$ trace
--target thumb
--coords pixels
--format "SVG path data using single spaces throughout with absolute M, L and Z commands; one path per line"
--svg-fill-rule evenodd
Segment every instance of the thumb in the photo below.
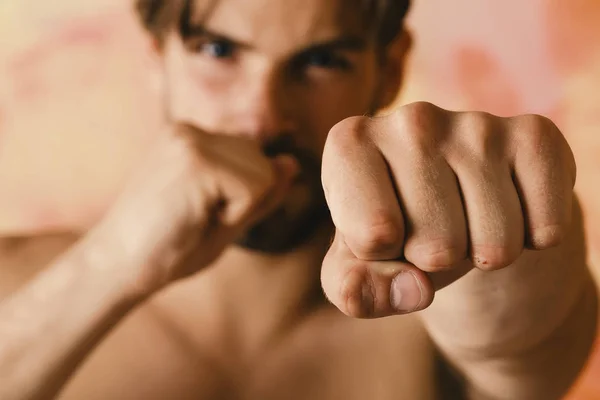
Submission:
M 360 318 L 376 318 L 409 313 L 422 310 L 428 307 L 434 299 L 434 289 L 427 274 L 411 264 L 400 261 L 366 261 L 356 258 L 347 246 L 342 236 L 338 230 L 332 245 L 323 262 L 321 273 L 321 280 L 323 289 L 329 301 L 348 316 Z

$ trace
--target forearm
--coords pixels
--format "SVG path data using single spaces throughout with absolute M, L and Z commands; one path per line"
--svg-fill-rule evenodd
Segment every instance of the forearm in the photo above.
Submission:
M 569 386 L 585 362 L 596 331 L 596 293 L 590 275 L 585 266 L 585 255 L 579 220 L 577 220 L 571 235 L 560 247 L 542 252 L 526 252 L 512 267 L 493 273 L 475 271 L 439 293 L 431 308 L 423 316 L 431 336 L 448 359 L 463 376 L 472 398 L 495 399 L 557 399 Z
M 596 333 L 597 306 L 595 289 L 591 286 L 591 290 L 587 290 L 563 324 L 543 341 L 525 352 L 505 359 L 498 357 L 482 362 L 463 363 L 464 372 L 470 381 L 466 388 L 472 400 L 524 399 L 541 400 L 562 399 L 579 374 L 587 359 Z
M 0 303 L 0 398 L 8 400 L 52 399 L 63 386 L 80 363 L 110 329 L 143 299 L 141 294 L 132 292 L 117 256 L 106 250 L 98 238 L 88 235 L 24 287 Z

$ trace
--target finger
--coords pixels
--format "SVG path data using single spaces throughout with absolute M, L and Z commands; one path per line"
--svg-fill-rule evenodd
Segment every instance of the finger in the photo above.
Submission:
M 262 202 L 257 205 L 251 214 L 251 218 L 243 225 L 251 226 L 263 219 L 276 210 L 283 202 L 288 195 L 293 184 L 300 171 L 300 167 L 297 160 L 293 157 L 289 155 L 279 155 L 272 160 L 275 182 L 274 186 L 265 197 Z
M 461 123 L 461 134 L 468 140 L 462 143 L 464 147 L 459 153 L 463 155 L 458 159 L 448 160 L 458 179 L 468 223 L 470 256 L 475 267 L 486 270 L 494 270 L 508 266 L 518 258 L 523 250 L 524 238 L 523 216 L 518 195 L 512 180 L 510 168 L 504 156 L 504 144 L 495 140 L 504 137 L 494 130 L 498 128 L 490 125 L 490 121 L 481 116 L 476 118 L 465 114 L 462 118 L 469 118 Z
M 404 237 L 404 222 L 394 187 L 389 174 L 388 166 L 374 143 L 368 138 L 369 122 L 368 118 L 353 118 L 344 121 L 336 126 L 330 133 L 324 151 L 322 173 L 324 192 L 334 223 L 343 235 L 350 250 L 357 258 L 365 260 L 387 260 L 401 257 Z
M 408 263 L 397 261 L 367 261 L 356 258 L 345 242 L 340 232 L 338 231 L 331 248 L 324 260 L 321 275 L 323 289 L 328 299 L 346 315 L 357 318 L 376 318 L 392 315 L 405 314 L 421 310 L 429 306 L 433 300 L 434 292 L 426 273 Z
M 453 265 L 451 269 L 446 269 L 438 271 L 439 272 L 428 273 L 428 276 L 432 283 L 432 287 L 436 291 L 440 290 L 453 283 L 464 276 L 468 273 L 474 268 L 472 262 L 468 258 Z
M 569 228 L 572 216 L 573 188 L 575 181 L 576 170 L 573 155 L 561 133 L 551 121 L 538 116 L 523 116 L 512 119 L 510 123 L 513 133 L 517 135 L 514 165 L 514 178 L 525 214 L 526 242 L 528 247 L 540 250 L 549 248 L 559 244 Z
M 430 150 L 427 143 L 418 138 L 425 136 L 416 131 L 395 132 L 394 120 L 390 119 L 386 128 L 388 134 L 379 136 L 379 145 L 391 169 L 401 202 L 406 228 L 406 238 L 404 246 L 404 256 L 406 260 L 423 270 L 431 272 L 449 268 L 467 258 L 468 239 L 465 216 L 456 177 L 444 158 L 435 151 Z M 401 157 L 398 156 L 398 149 L 404 149 Z

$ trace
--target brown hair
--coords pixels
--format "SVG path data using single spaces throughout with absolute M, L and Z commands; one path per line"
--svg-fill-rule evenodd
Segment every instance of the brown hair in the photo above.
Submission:
M 175 23 L 180 24 L 186 18 L 184 14 L 187 9 L 189 12 L 191 0 L 136 0 L 136 10 L 145 29 L 149 31 L 161 44 L 167 31 L 173 27 Z M 410 0 L 360 0 L 365 14 L 368 18 L 369 23 L 377 37 L 378 43 L 384 46 L 388 44 L 398 35 L 402 28 L 404 18 L 408 11 L 410 4 Z

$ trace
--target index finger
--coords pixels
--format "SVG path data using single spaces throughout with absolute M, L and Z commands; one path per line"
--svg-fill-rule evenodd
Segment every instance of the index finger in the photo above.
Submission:
M 382 154 L 369 137 L 370 119 L 363 117 L 355 117 L 343 121 L 334 127 L 328 137 L 323 156 L 322 178 L 325 196 L 335 225 L 344 238 L 346 245 L 359 260 L 391 260 L 399 258 L 403 254 L 404 231 L 404 221 L 394 185 L 391 179 L 388 166 Z

